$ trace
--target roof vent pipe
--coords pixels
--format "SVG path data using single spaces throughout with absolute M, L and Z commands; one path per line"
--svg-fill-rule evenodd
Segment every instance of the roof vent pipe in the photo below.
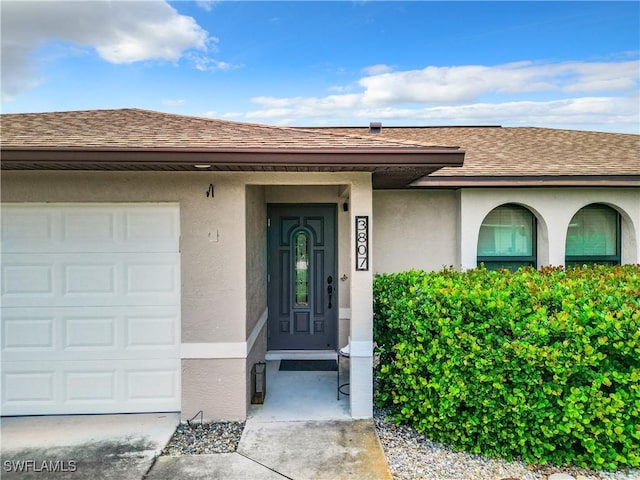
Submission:
M 380 122 L 370 122 L 369 129 L 369 133 L 372 134 L 380 134 L 382 129 L 382 123 Z

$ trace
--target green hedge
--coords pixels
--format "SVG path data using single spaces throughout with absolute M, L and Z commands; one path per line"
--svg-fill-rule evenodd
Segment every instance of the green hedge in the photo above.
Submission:
M 464 272 L 449 270 L 431 273 L 414 271 L 376 276 L 374 287 L 374 328 L 380 362 L 377 372 L 376 405 L 392 407 L 397 421 L 406 422 L 435 441 L 445 443 L 476 453 L 521 459 L 530 463 L 548 463 L 610 469 L 640 466 L 640 266 L 596 267 L 576 268 L 521 269 L 516 272 L 477 269 Z

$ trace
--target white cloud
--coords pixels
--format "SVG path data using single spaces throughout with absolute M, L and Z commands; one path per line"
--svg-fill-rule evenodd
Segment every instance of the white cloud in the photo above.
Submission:
M 205 55 L 199 53 L 191 52 L 187 56 L 197 70 L 204 71 L 229 71 L 234 69 L 241 68 L 241 65 L 237 65 L 217 60 Z
M 569 126 L 618 124 L 625 131 L 638 131 L 640 120 L 640 109 L 638 99 L 638 74 L 640 63 L 636 60 L 619 62 L 572 62 L 552 64 L 522 62 L 493 66 L 474 65 L 470 66 L 430 67 L 419 70 L 383 73 L 359 79 L 360 93 L 336 94 L 320 97 L 256 97 L 251 100 L 261 108 L 246 113 L 247 118 L 273 122 L 294 118 L 307 122 L 334 124 L 365 123 L 372 120 L 387 120 L 407 124 L 422 122 L 445 124 L 505 124 Z
M 23 91 L 26 91 L 36 87 L 42 82 L 33 63 L 27 60 L 30 52 L 29 48 L 16 45 L 11 48 L 3 41 L 1 52 L 1 78 L 2 100 L 12 100 L 14 96 Z
M 590 97 L 584 98 L 548 101 L 519 101 L 494 104 L 480 103 L 465 105 L 432 107 L 423 109 L 392 109 L 377 112 L 391 119 L 409 115 L 421 120 L 435 121 L 441 123 L 467 124 L 484 123 L 503 124 L 507 118 L 509 124 L 530 125 L 548 124 L 552 125 L 567 124 L 582 124 L 620 122 L 629 124 L 637 120 L 639 112 L 637 105 L 623 99 L 608 97 Z
M 358 94 L 346 94 L 342 95 L 330 95 L 322 98 L 310 97 L 277 98 L 273 97 L 255 97 L 250 100 L 262 106 L 263 109 L 248 113 L 246 118 L 259 119 L 289 116 L 296 118 L 303 117 L 309 117 L 331 115 L 335 113 L 360 107 L 362 106 L 362 97 Z
M 166 100 L 162 100 L 162 104 L 173 107 L 182 106 L 186 103 L 184 99 L 164 99 Z
M 181 15 L 165 1 L 95 1 L 63 2 L 26 2 L 11 1 L 2 3 L 2 81 L 3 99 L 9 99 L 22 92 L 34 87 L 40 81 L 33 55 L 38 48 L 51 41 L 59 41 L 94 49 L 103 60 L 116 64 L 124 64 L 147 60 L 178 61 L 188 50 L 197 50 L 203 58 L 215 47 L 216 39 L 211 37 L 192 17 Z
M 362 69 L 363 73 L 367 75 L 378 75 L 388 73 L 392 71 L 394 67 L 384 64 L 378 64 L 369 66 Z
M 221 0 L 197 0 L 196 3 L 199 7 L 208 12 L 212 11 L 214 7 Z
M 230 119 L 243 117 L 245 115 L 244 112 L 219 112 L 214 110 L 210 110 L 204 112 L 200 114 L 200 116 L 214 119 L 219 119 L 223 118 Z
M 327 89 L 331 92 L 339 93 L 343 93 L 348 91 L 352 88 L 348 86 L 339 85 L 335 85 L 337 86 L 332 86 Z
M 244 113 L 242 112 L 227 112 L 222 115 L 225 118 L 231 119 L 236 118 L 240 118 L 244 116 Z
M 486 94 L 520 94 L 534 92 L 588 92 L 622 90 L 633 88 L 638 83 L 638 70 L 640 65 L 638 61 L 617 62 L 540 64 L 531 62 L 521 62 L 492 66 L 475 65 L 446 67 L 427 67 L 421 70 L 415 70 L 369 76 L 361 79 L 359 83 L 364 88 L 363 99 L 367 105 L 385 105 L 401 103 L 449 104 L 473 101 Z
M 554 123 L 559 123 L 571 121 L 580 123 L 602 121 L 608 116 L 627 123 L 637 122 L 640 112 L 636 98 L 596 97 L 546 101 L 520 101 L 496 103 L 476 103 L 460 105 L 405 108 L 399 107 L 367 107 L 345 113 L 341 117 L 366 120 L 378 119 L 397 120 L 426 120 L 449 124 L 502 123 L 507 119 L 511 122 L 527 124 L 539 124 L 540 119 Z M 297 106 L 288 108 L 273 108 L 247 113 L 248 118 L 271 118 L 283 116 L 310 118 L 327 117 L 327 112 L 319 112 Z
M 638 77 L 640 73 L 640 61 L 632 61 L 612 63 L 569 63 L 564 65 L 569 76 L 572 76 L 573 81 L 563 85 L 564 92 L 585 92 L 608 91 L 621 91 L 634 88 L 638 82 Z

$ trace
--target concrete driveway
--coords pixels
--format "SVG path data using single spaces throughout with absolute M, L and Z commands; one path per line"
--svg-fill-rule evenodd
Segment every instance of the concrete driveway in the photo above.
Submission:
M 0 476 L 4 479 L 102 479 L 117 480 L 143 479 L 153 464 L 154 460 L 169 440 L 179 422 L 179 413 L 157 413 L 153 414 L 53 416 L 7 417 L 1 418 L 1 446 L 2 462 Z
M 390 480 L 391 476 L 372 421 L 262 421 L 254 416 L 248 420 L 236 453 L 156 458 L 170 439 L 179 421 L 179 413 L 159 414 L 51 416 L 1 418 L 2 479 L 53 480 L 65 479 L 152 480 L 186 479 L 193 480 L 282 480 L 286 479 L 301 480 Z

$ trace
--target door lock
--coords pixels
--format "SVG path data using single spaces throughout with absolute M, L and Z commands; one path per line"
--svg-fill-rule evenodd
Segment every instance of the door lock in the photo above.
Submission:
M 328 309 L 332 308 L 332 299 L 333 287 L 332 282 L 333 284 L 333 278 L 332 276 L 328 276 L 327 281 L 328 287 L 327 285 L 328 303 Z

